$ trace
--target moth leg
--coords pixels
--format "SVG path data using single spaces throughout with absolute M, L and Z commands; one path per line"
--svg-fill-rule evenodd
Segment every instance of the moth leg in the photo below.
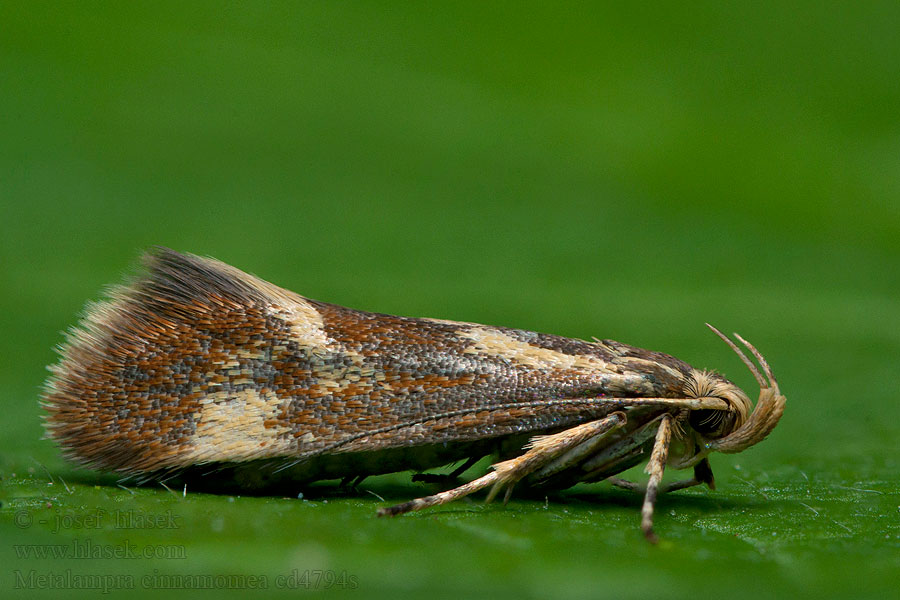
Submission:
M 466 484 L 450 490 L 429 496 L 412 500 L 407 502 L 389 507 L 381 508 L 377 511 L 378 516 L 393 516 L 404 513 L 423 509 L 428 507 L 446 503 L 470 494 L 492 484 L 498 479 L 499 475 L 496 471 L 492 471 L 487 474 Z
M 655 544 L 658 540 L 652 528 L 654 507 L 659 490 L 659 486 L 665 469 L 672 432 L 672 415 L 664 414 L 661 419 L 648 465 L 645 470 L 650 475 L 642 508 L 641 528 L 648 541 Z
M 715 490 L 715 481 L 708 458 L 703 458 L 694 468 L 694 477 L 692 478 L 673 482 L 660 487 L 659 493 L 667 493 L 699 485 L 705 484 L 711 489 Z M 616 477 L 609 477 L 605 480 L 614 486 L 634 492 L 645 493 L 647 488 L 645 485 Z
M 481 456 L 471 456 L 461 465 L 448 474 L 418 473 L 412 476 L 412 482 L 421 482 L 442 484 L 451 483 L 456 483 L 460 475 L 470 468 L 482 458 Z
M 490 502 L 503 487 L 510 487 L 524 477 L 546 465 L 572 448 L 589 439 L 607 432 L 625 423 L 624 413 L 614 413 L 608 417 L 579 425 L 555 434 L 534 437 L 529 443 L 527 452 L 513 459 L 494 464 L 492 471 L 477 479 L 450 490 L 378 510 L 378 516 L 391 516 L 446 503 L 465 496 L 488 486 L 494 485 L 486 500 Z
M 714 474 L 713 474 L 709 460 L 705 456 L 694 468 L 694 478 L 700 483 L 704 483 L 712 490 L 716 489 Z
M 634 492 L 644 493 L 646 490 L 646 486 L 635 482 L 616 477 L 607 477 L 606 481 L 619 488 Z
M 703 458 L 694 468 L 694 477 L 691 479 L 673 482 L 663 487 L 662 492 L 669 492 L 705 484 L 711 489 L 715 490 L 715 481 L 708 458 Z
M 605 480 L 619 488 L 638 493 L 645 494 L 647 490 L 647 486 L 643 484 L 627 480 L 614 477 L 610 477 Z M 693 478 L 691 479 L 681 480 L 664 485 L 659 488 L 658 493 L 666 493 L 699 485 L 704 483 Z
M 554 434 L 539 436 L 531 439 L 526 448 L 530 448 L 526 453 L 518 457 L 493 465 L 494 471 L 499 472 L 500 476 L 488 494 L 486 501 L 490 503 L 505 486 L 504 504 L 509 501 L 514 485 L 525 477 L 550 465 L 561 457 L 568 456 L 569 451 L 585 443 L 590 443 L 625 423 L 625 413 L 614 413 L 607 418 L 582 424 Z
M 702 485 L 703 482 L 698 481 L 694 478 L 672 482 L 661 487 L 658 493 L 667 493 L 689 488 L 699 485 Z

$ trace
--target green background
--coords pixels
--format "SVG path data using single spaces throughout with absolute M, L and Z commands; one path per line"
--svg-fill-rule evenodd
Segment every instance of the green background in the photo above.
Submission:
M 15 572 L 133 575 L 140 596 L 148 574 L 266 575 L 270 590 L 243 592 L 261 598 L 275 592 L 276 575 L 320 569 L 355 576 L 359 597 L 411 592 L 437 598 L 480 594 L 522 597 L 895 597 L 900 557 L 900 494 L 897 452 L 900 414 L 900 21 L 896 4 L 679 3 L 635 8 L 594 5 L 446 3 L 47 4 L 6 2 L 0 8 L 0 421 L 2 482 L 0 588 L 4 597 L 49 597 L 54 591 L 16 589 Z M 489 323 L 586 338 L 593 335 L 671 353 L 697 366 L 719 369 L 756 397 L 754 380 L 734 355 L 702 325 L 707 321 L 751 339 L 772 363 L 789 405 L 771 438 L 743 454 L 713 456 L 719 490 L 686 490 L 659 500 L 655 548 L 639 535 L 639 497 L 601 485 L 586 486 L 543 502 L 514 498 L 508 506 L 464 502 L 392 520 L 373 518 L 376 507 L 425 493 L 406 473 L 368 480 L 356 495 L 298 499 L 171 493 L 159 487 L 122 489 L 114 479 L 72 468 L 42 436 L 38 395 L 62 331 L 74 324 L 84 303 L 133 268 L 141 250 L 155 244 L 216 257 L 312 298 L 380 312 Z M 182 544 L 185 559 L 75 560 L 24 558 L 15 544 L 72 544 Z M 115 528 L 115 514 L 175 516 L 176 528 Z

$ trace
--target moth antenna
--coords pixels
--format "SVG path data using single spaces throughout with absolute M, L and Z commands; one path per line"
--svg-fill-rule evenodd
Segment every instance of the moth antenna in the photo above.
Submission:
M 783 413 L 786 401 L 780 391 L 770 366 L 760 352 L 751 344 L 735 333 L 735 337 L 746 347 L 759 363 L 768 379 L 764 378 L 757 367 L 731 340 L 710 324 L 706 325 L 733 349 L 753 374 L 760 386 L 760 395 L 753 412 L 747 421 L 731 434 L 707 444 L 707 449 L 728 453 L 739 452 L 759 442 L 767 436 L 778 423 Z
M 771 385 L 777 388 L 777 381 L 768 363 L 761 353 L 749 342 L 744 339 L 738 333 L 734 333 L 734 336 L 747 347 L 757 360 L 762 367 Z
M 757 381 L 761 388 L 766 388 L 770 386 L 760 373 L 758 369 L 739 347 L 719 330 L 710 324 L 706 323 L 707 327 L 709 328 L 729 346 L 739 357 L 749 369 Z M 756 355 L 755 350 L 753 348 L 754 354 Z M 736 337 L 740 339 L 740 335 Z

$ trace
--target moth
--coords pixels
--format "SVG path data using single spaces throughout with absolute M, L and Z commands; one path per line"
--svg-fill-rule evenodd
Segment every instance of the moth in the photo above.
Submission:
M 456 475 L 487 454 L 500 457 L 487 474 L 453 489 L 380 510 L 379 515 L 395 515 L 448 502 L 489 487 L 488 500 L 520 483 L 534 489 L 562 490 L 580 482 L 606 481 L 644 494 L 641 528 L 653 540 L 653 510 L 658 493 L 701 484 L 714 488 L 709 454 L 741 452 L 765 438 L 781 418 L 786 401 L 766 360 L 750 343 L 735 335 L 757 361 L 758 366 L 726 336 L 710 326 L 749 367 L 761 389 L 755 408 L 746 393 L 720 375 L 696 368 L 675 357 L 610 340 L 587 341 L 504 327 L 366 312 L 306 298 L 216 260 L 159 248 L 145 254 L 143 271 L 88 308 L 80 325 L 69 331 L 42 397 L 47 435 L 58 443 L 66 457 L 83 466 L 147 480 L 200 472 L 232 479 L 245 488 L 264 488 L 282 481 L 301 483 L 329 479 L 358 480 L 369 475 L 409 470 L 419 471 L 466 460 Z M 646 460 L 647 485 L 620 480 L 616 475 Z M 694 470 L 691 478 L 662 486 L 665 467 Z

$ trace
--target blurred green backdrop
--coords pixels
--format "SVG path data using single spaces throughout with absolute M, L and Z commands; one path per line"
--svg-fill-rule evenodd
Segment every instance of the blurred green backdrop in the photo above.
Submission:
M 443 598 L 475 593 L 524 597 L 833 596 L 890 597 L 900 560 L 900 492 L 898 488 L 900 313 L 900 17 L 897 4 L 676 3 L 666 6 L 446 3 L 5 3 L 0 6 L 0 369 L 2 502 L 0 587 L 4 597 L 52 594 L 35 574 L 80 574 L 133 575 L 136 593 L 163 585 L 141 577 L 177 574 L 265 575 L 272 594 L 278 574 L 321 570 L 352 575 L 366 597 L 413 591 Z M 141 249 L 156 244 L 216 257 L 310 297 L 381 312 L 482 322 L 587 338 L 594 334 L 674 354 L 696 365 L 719 369 L 755 395 L 754 382 L 738 360 L 702 326 L 705 321 L 744 335 L 768 355 L 790 404 L 772 438 L 743 455 L 713 457 L 719 490 L 689 490 L 659 500 L 657 528 L 663 542 L 652 548 L 639 535 L 639 498 L 598 485 L 543 502 L 514 499 L 508 506 L 463 503 L 391 521 L 373 519 L 378 493 L 393 502 L 426 491 L 401 474 L 370 480 L 357 495 L 312 500 L 171 494 L 162 488 L 127 489 L 66 464 L 41 433 L 38 394 L 56 346 L 85 303 L 132 268 Z M 38 559 L 20 544 L 76 544 L 181 544 L 184 559 Z M 178 515 L 178 528 L 75 528 L 73 518 L 119 510 Z

